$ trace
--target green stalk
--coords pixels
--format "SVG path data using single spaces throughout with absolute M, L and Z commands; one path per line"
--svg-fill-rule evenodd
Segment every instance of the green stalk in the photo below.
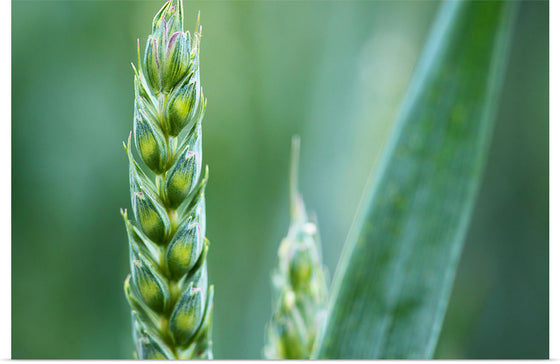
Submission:
M 326 310 L 327 288 L 323 269 L 317 225 L 306 213 L 305 207 L 297 186 L 300 142 L 298 137 L 293 137 L 292 142 L 292 149 L 290 173 L 290 181 L 291 221 L 288 234 L 281 243 L 278 253 L 278 263 L 273 275 L 273 281 L 275 297 L 275 305 L 272 319 L 267 327 L 266 338 L 265 356 L 269 359 L 309 359 L 313 349 L 314 342 L 325 315 Z
M 199 60 L 201 29 L 198 24 L 195 33 L 183 32 L 183 1 L 168 0 L 153 20 L 152 33 L 148 38 L 143 63 L 140 59 L 140 50 L 138 42 L 138 70 L 134 66 L 135 80 L 134 128 L 125 146 L 130 164 L 129 176 L 132 207 L 135 223 L 128 219 L 126 210 L 122 211 L 129 241 L 131 274 L 125 280 L 125 293 L 132 311 L 133 336 L 136 348 L 135 357 L 142 359 L 212 359 L 211 324 L 213 301 L 213 287 L 208 288 L 206 257 L 209 243 L 205 237 L 205 203 L 204 192 L 208 177 L 208 167 L 202 177 L 201 123 L 207 105 L 200 84 Z M 130 142 L 134 133 L 135 147 L 143 162 L 143 167 L 135 160 Z

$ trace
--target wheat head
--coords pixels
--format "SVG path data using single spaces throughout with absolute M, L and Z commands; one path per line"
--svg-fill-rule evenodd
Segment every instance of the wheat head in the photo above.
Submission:
M 327 289 L 324 270 L 322 263 L 318 230 L 316 220 L 307 214 L 302 198 L 298 191 L 297 180 L 300 140 L 296 135 L 292 140 L 292 154 L 290 170 L 290 184 L 291 222 L 287 236 L 281 242 L 278 253 L 278 262 L 272 277 L 275 297 L 272 318 L 267 327 L 264 354 L 267 359 L 310 359 L 315 339 L 324 319 L 326 311 Z
M 140 48 L 138 40 L 138 69 L 133 64 L 135 92 L 133 130 L 125 146 L 129 161 L 129 176 L 132 210 L 135 222 L 130 221 L 125 210 L 120 210 L 125 222 L 129 245 L 131 274 L 125 279 L 125 293 L 131 308 L 133 332 L 137 359 L 212 359 L 211 324 L 213 301 L 213 287 L 208 288 L 206 257 L 209 243 L 205 236 L 206 223 L 204 190 L 208 179 L 208 167 L 202 172 L 201 124 L 207 104 L 201 88 L 199 64 L 201 29 L 198 23 L 194 35 L 183 31 L 183 0 L 169 0 L 153 18 L 152 33 L 148 38 L 143 60 L 140 59 Z M 131 145 L 132 133 L 137 153 L 143 164 L 135 159 Z

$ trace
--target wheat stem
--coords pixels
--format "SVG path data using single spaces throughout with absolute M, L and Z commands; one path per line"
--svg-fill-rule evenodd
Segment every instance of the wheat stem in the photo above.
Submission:
M 301 210 L 298 206 L 299 193 L 298 190 L 298 177 L 299 163 L 300 143 L 300 139 L 298 135 L 292 137 L 292 143 L 290 165 L 290 176 L 289 174 L 290 181 L 289 185 L 290 201 L 290 212 L 292 220 L 298 220 L 302 218 L 297 214 Z
M 183 31 L 183 1 L 169 0 L 154 17 L 151 34 L 147 41 L 144 60 L 140 60 L 140 49 L 138 41 L 138 69 L 133 65 L 135 77 L 134 129 L 125 145 L 130 165 L 129 175 L 132 207 L 135 223 L 128 219 L 127 210 L 121 210 L 129 240 L 131 273 L 125 281 L 125 293 L 131 308 L 136 357 L 142 359 L 212 359 L 211 324 L 213 301 L 213 287 L 208 287 L 206 259 L 209 242 L 204 236 L 206 227 L 204 190 L 208 179 L 208 168 L 202 173 L 201 123 L 207 105 L 200 84 L 199 60 L 201 29 L 198 25 L 193 35 Z M 130 144 L 134 133 L 134 143 L 144 167 L 135 160 Z

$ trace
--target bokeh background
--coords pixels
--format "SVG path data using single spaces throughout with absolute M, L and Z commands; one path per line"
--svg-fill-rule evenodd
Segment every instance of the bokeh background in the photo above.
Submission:
M 333 273 L 370 170 L 376 166 L 439 3 L 434 1 L 224 1 L 186 2 L 186 21 L 191 30 L 200 9 L 203 28 L 201 73 L 208 106 L 204 124 L 204 160 L 211 167 L 207 194 L 208 237 L 212 243 L 209 258 L 210 279 L 215 285 L 214 354 L 218 359 L 262 358 L 264 326 L 271 313 L 270 272 L 274 264 L 277 246 L 288 227 L 288 159 L 291 134 L 299 133 L 302 139 L 301 188 L 308 206 L 318 215 L 326 265 Z M 122 147 L 132 125 L 133 75 L 130 63 L 136 59 L 136 37 L 144 40 L 150 31 L 151 19 L 164 1 L 12 1 L 12 354 L 14 358 L 131 358 L 130 315 L 121 287 L 128 270 L 127 244 L 119 207 L 129 207 L 127 159 Z M 504 88 L 488 162 L 436 354 L 437 358 L 544 358 L 548 356 L 548 190 L 548 69 L 548 1 L 524 1 L 518 14 Z

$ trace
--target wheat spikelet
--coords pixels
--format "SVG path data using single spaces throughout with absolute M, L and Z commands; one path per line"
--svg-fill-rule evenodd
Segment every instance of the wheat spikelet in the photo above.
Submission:
M 138 41 L 138 69 L 133 64 L 135 89 L 134 127 L 125 148 L 130 164 L 129 174 L 132 209 L 135 222 L 129 221 L 126 210 L 122 211 L 129 242 L 131 274 L 125 280 L 125 293 L 132 311 L 133 336 L 136 348 L 136 357 L 142 359 L 212 359 L 211 324 L 213 301 L 213 287 L 208 288 L 206 258 L 209 243 L 205 238 L 205 206 L 204 191 L 208 176 L 208 168 L 202 173 L 201 122 L 207 105 L 200 84 L 199 59 L 201 28 L 198 24 L 193 35 L 183 31 L 183 2 L 169 0 L 154 17 L 151 34 L 148 38 L 143 61 L 140 60 L 140 47 Z M 131 147 L 132 133 L 137 153 L 145 166 L 141 167 L 135 158 Z
M 273 282 L 275 297 L 273 316 L 267 327 L 266 336 L 265 357 L 269 359 L 309 359 L 312 352 L 315 339 L 325 316 L 327 289 L 321 255 L 317 224 L 308 216 L 302 199 L 297 187 L 297 177 L 299 153 L 299 138 L 295 136 L 292 140 L 292 154 L 290 176 L 291 221 L 288 234 L 281 243 L 278 253 L 278 263 L 273 275 Z

